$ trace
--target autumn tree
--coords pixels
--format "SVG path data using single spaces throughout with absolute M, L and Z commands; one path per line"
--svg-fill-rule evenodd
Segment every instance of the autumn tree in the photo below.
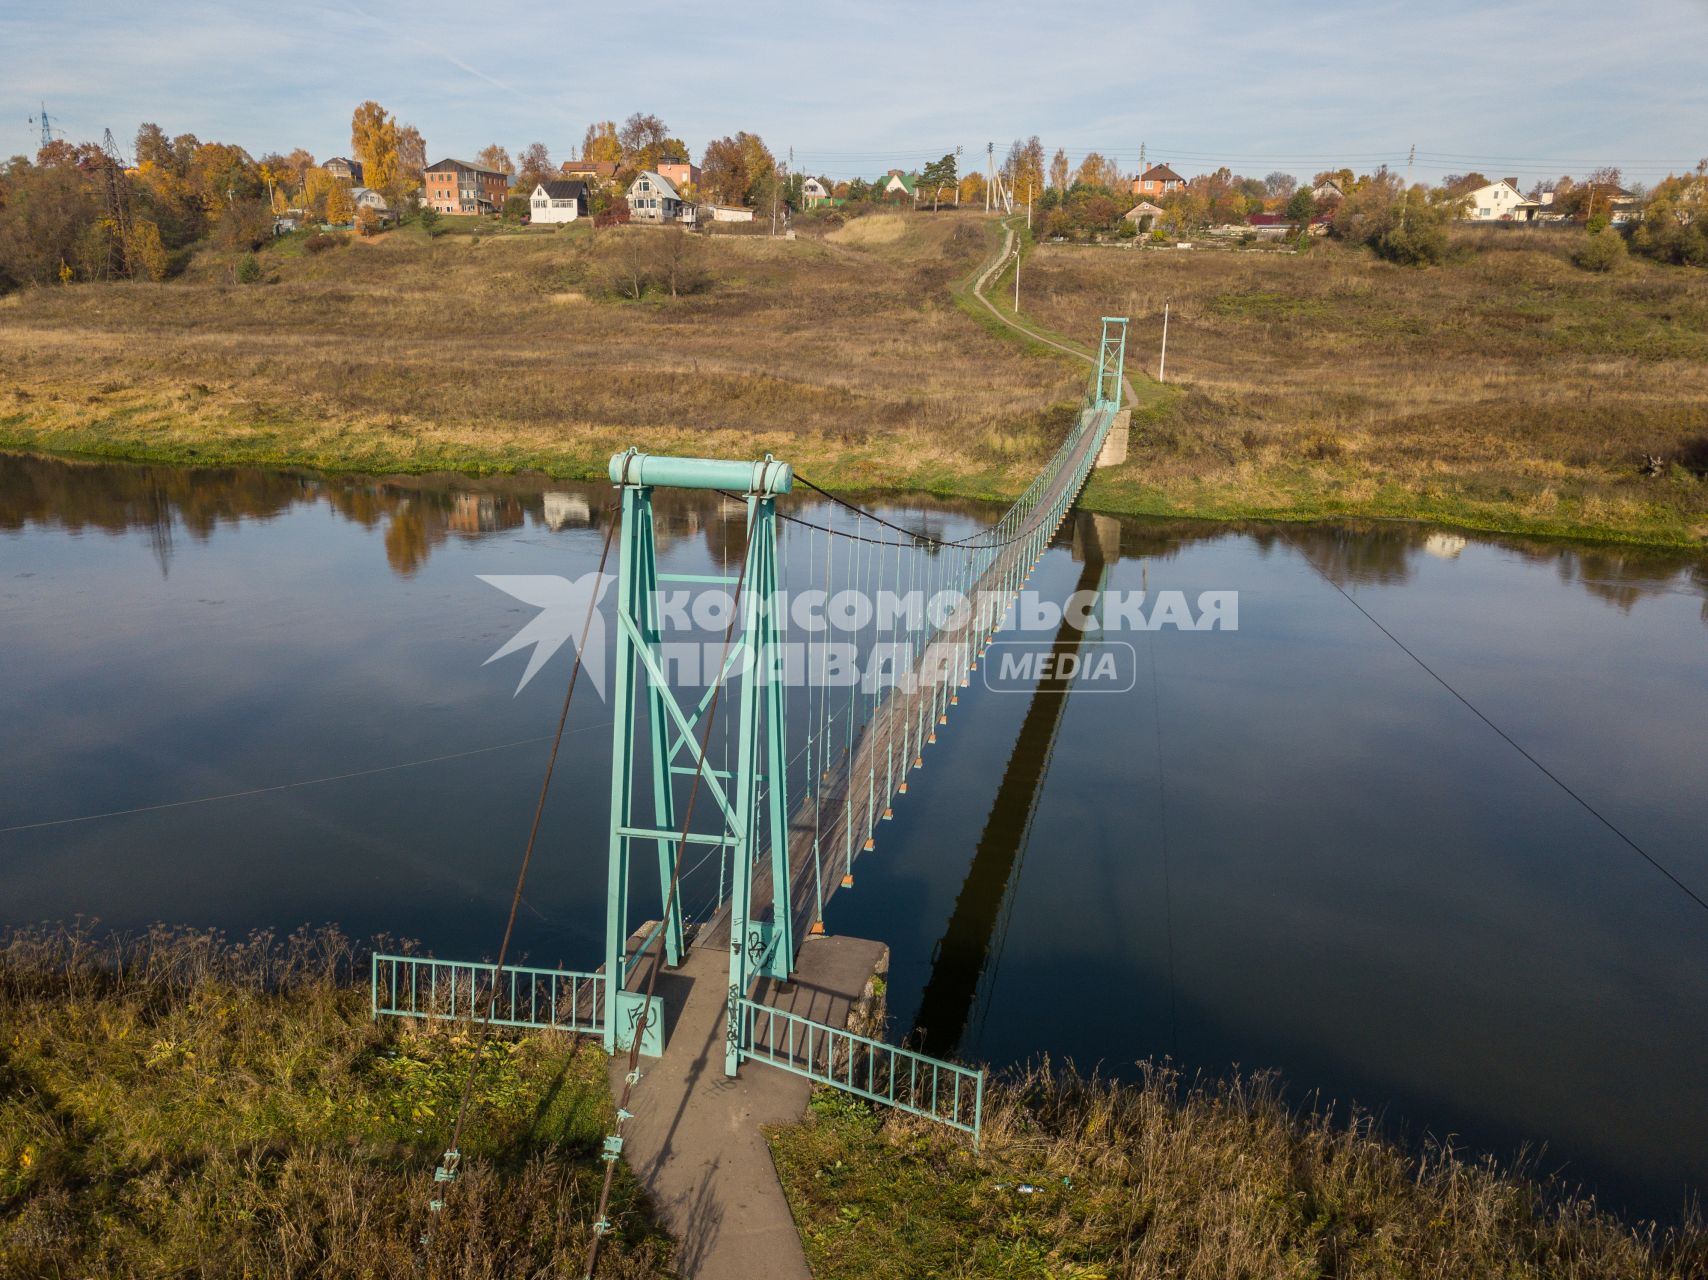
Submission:
M 1076 178 L 1077 182 L 1087 186 L 1100 187 L 1115 190 L 1120 186 L 1120 176 L 1118 167 L 1112 160 L 1107 160 L 1096 152 L 1090 152 L 1083 160 Z
M 513 161 L 505 148 L 497 144 L 492 144 L 477 151 L 474 163 L 480 167 L 506 175 L 513 175 L 516 170 Z
M 353 221 L 355 212 L 354 204 L 349 190 L 340 183 L 334 182 L 326 195 L 325 208 L 325 221 L 334 224 L 344 224 Z
M 744 131 L 709 143 L 702 159 L 701 190 L 715 203 L 761 207 L 770 201 L 776 178 L 775 160 L 760 137 Z
M 1065 149 L 1059 148 L 1050 162 L 1049 177 L 1049 185 L 1056 190 L 1065 192 L 1070 184 L 1070 166 Z
M 100 215 L 100 203 L 85 174 L 71 167 L 30 165 L 26 162 L 8 171 L 0 204 L 0 274 L 18 283 L 51 283 L 58 279 L 60 268 L 76 259 L 78 240 Z
M 400 172 L 396 120 L 376 102 L 370 100 L 361 104 L 353 113 L 351 141 L 353 155 L 363 164 L 363 183 L 394 198 L 400 192 Z
M 618 137 L 617 127 L 614 121 L 604 121 L 589 125 L 584 135 L 582 147 L 582 160 L 591 163 L 621 164 L 623 158 L 623 149 Z
M 1638 252 L 1660 260 L 1681 265 L 1708 266 L 1708 160 L 1703 160 L 1694 173 L 1680 177 L 1670 175 L 1651 192 L 1632 237 L 1632 246 Z
M 418 186 L 422 181 L 426 163 L 426 153 L 424 140 L 419 130 L 411 124 L 398 124 L 396 131 L 396 141 L 399 176 L 411 186 Z
M 624 164 L 631 168 L 648 167 L 644 162 L 645 153 L 650 149 L 662 144 L 668 136 L 668 128 L 657 115 L 634 112 L 624 123 L 618 134 Z
M 136 218 L 132 221 L 126 243 L 125 256 L 133 275 L 157 282 L 164 279 L 168 273 L 170 260 L 157 225 L 148 219 Z
M 1266 196 L 1277 201 L 1287 201 L 1291 199 L 1298 188 L 1297 179 L 1291 174 L 1280 171 L 1273 171 L 1263 179 L 1263 185 Z
M 518 160 L 519 173 L 518 180 L 519 186 L 531 191 L 536 184 L 549 180 L 553 174 L 553 164 L 546 146 L 543 142 L 535 142 L 530 144 L 519 153 Z
M 1011 146 L 1002 168 L 1002 173 L 1015 200 L 1022 203 L 1039 195 L 1044 188 L 1045 156 L 1041 141 L 1034 134 L 1028 141 L 1016 139 Z
M 170 168 L 174 162 L 172 144 L 162 129 L 156 124 L 145 122 L 139 126 L 134 143 L 135 160 L 137 165 L 151 164 Z
M 976 171 L 969 173 L 961 179 L 959 186 L 959 198 L 962 203 L 969 205 L 982 202 L 986 191 L 986 181 L 983 174 Z

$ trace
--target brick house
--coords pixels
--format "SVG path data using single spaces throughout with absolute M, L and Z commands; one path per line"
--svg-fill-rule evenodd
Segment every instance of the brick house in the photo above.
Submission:
M 442 214 L 491 214 L 501 210 L 508 193 L 509 180 L 503 173 L 459 160 L 446 159 L 429 166 L 424 172 L 424 204 Z
M 1131 194 L 1146 197 L 1166 194 L 1183 188 L 1187 181 L 1166 165 L 1156 165 L 1146 170 L 1132 181 Z

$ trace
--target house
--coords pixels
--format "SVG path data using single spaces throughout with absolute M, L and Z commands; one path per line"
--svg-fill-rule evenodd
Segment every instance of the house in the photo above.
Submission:
M 1253 230 L 1260 239 L 1279 239 L 1290 235 L 1297 224 L 1297 220 L 1289 217 L 1284 213 L 1259 213 L 1248 216 L 1247 226 Z M 1310 235 L 1326 235 L 1333 219 L 1330 214 L 1318 214 L 1308 220 L 1308 230 Z
M 802 202 L 804 207 L 811 208 L 827 203 L 831 200 L 831 193 L 818 178 L 808 177 L 802 182 Z
M 355 186 L 350 192 L 353 202 L 357 208 L 367 207 L 372 209 L 383 216 L 388 216 L 393 212 L 382 192 L 362 186 Z
M 321 167 L 338 180 L 348 185 L 362 186 L 364 179 L 362 162 L 340 157 L 335 157 L 325 161 Z
M 682 216 L 683 201 L 672 183 L 655 170 L 642 170 L 631 183 L 626 194 L 628 206 L 632 220 L 657 222 L 676 221 Z
M 571 160 L 561 163 L 560 170 L 565 178 L 581 180 L 595 186 L 611 181 L 618 172 L 619 164 L 615 162 L 580 160 Z
M 1488 184 L 1466 193 L 1462 200 L 1462 210 L 1460 216 L 1463 220 L 1482 222 L 1524 220 L 1523 207 L 1530 204 L 1509 178 Z
M 530 221 L 534 225 L 572 222 L 589 212 L 586 183 L 578 180 L 561 179 L 537 184 L 530 198 Z
M 898 203 L 903 200 L 917 200 L 917 183 L 913 176 L 898 169 L 893 169 L 873 184 L 873 193 L 876 197 Z
M 446 159 L 429 166 L 424 172 L 425 199 L 427 206 L 442 214 L 493 214 L 501 209 L 508 193 L 508 178 L 503 173 L 459 160 Z
M 1182 189 L 1186 184 L 1186 180 L 1166 165 L 1160 164 L 1151 167 L 1143 172 L 1132 182 L 1130 190 L 1131 194 L 1145 197 L 1165 194 Z
M 701 168 L 686 161 L 662 161 L 656 165 L 656 171 L 679 189 L 685 185 L 699 186 L 701 178 Z
M 1330 202 L 1339 202 L 1345 198 L 1345 194 L 1338 182 L 1331 179 L 1316 184 L 1311 190 L 1312 198 L 1319 205 Z
M 1142 233 L 1150 231 L 1156 224 L 1156 219 L 1164 213 L 1163 209 L 1148 201 L 1141 201 L 1123 215 L 1125 220 L 1132 223 Z

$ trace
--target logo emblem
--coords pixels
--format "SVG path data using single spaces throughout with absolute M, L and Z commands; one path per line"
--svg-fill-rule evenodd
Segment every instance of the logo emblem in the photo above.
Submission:
M 587 626 L 586 643 L 578 654 L 598 696 L 604 697 L 604 621 L 596 606 L 615 579 L 615 575 L 592 572 L 572 581 L 558 575 L 476 575 L 484 582 L 541 611 L 485 661 L 484 666 L 531 645 L 534 649 L 516 688 L 517 695 L 567 640 L 579 643 L 582 627 Z

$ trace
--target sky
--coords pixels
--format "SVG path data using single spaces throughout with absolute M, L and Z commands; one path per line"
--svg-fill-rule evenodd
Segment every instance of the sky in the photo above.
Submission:
M 1320 0 L 1310 4 L 1008 3 L 816 2 L 553 4 L 538 0 L 413 0 L 410 4 L 208 3 L 203 0 L 65 0 L 57 5 L 0 7 L 0 156 L 36 150 L 40 104 L 73 141 L 97 140 L 108 126 L 127 153 L 139 122 L 243 146 L 255 155 L 303 146 L 320 159 L 348 153 L 351 111 L 370 97 L 424 133 L 430 160 L 543 141 L 557 160 L 577 155 L 588 122 L 657 113 L 699 158 L 707 140 L 744 129 L 761 135 L 782 160 L 793 147 L 797 169 L 840 179 L 917 166 L 961 146 L 963 170 L 982 166 L 985 146 L 1035 134 L 1076 162 L 1093 149 L 1134 171 L 1141 151 L 1189 176 L 1225 165 L 1244 175 L 1404 165 L 1414 144 L 1420 180 L 1475 170 L 1521 183 L 1618 164 L 1629 183 L 1648 183 L 1708 156 L 1708 0 L 1519 0 L 1515 2 Z

